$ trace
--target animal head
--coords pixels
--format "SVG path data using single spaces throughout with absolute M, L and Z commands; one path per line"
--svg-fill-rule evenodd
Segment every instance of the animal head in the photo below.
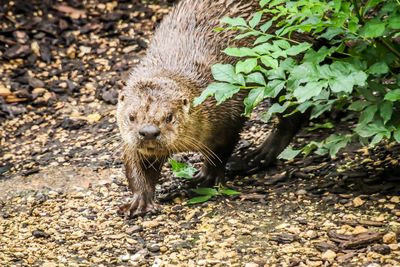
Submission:
M 120 94 L 117 110 L 117 118 L 118 124 L 124 143 L 130 148 L 144 155 L 166 156 L 178 150 L 179 139 L 184 135 L 184 130 L 186 123 L 189 119 L 189 114 L 191 110 L 191 99 L 186 90 L 179 88 L 182 85 L 169 78 L 153 78 L 151 79 L 139 79 L 134 81 L 130 81 Z

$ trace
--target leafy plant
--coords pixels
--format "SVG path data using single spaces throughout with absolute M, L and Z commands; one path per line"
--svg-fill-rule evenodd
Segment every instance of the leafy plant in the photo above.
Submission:
M 193 204 L 202 203 L 207 201 L 214 197 L 224 195 L 229 196 L 238 195 L 241 193 L 234 190 L 225 187 L 220 185 L 215 188 L 200 188 L 192 189 L 193 192 L 199 195 L 188 200 L 187 204 Z M 194 174 L 198 170 L 195 168 L 187 164 L 179 162 L 173 159 L 169 159 L 169 162 L 172 168 L 174 175 L 179 178 L 192 179 Z
M 241 193 L 231 189 L 223 187 L 224 186 L 219 186 L 216 188 L 201 188 L 193 189 L 191 190 L 200 196 L 196 197 L 195 197 L 188 200 L 187 204 L 193 204 L 202 203 L 207 201 L 214 197 L 225 195 L 228 196 L 232 196 L 241 194 Z
M 271 99 L 273 103 L 263 114 L 263 119 L 267 122 L 273 115 L 281 113 L 289 117 L 292 113 L 309 111 L 311 119 L 319 118 L 324 113 L 335 109 L 353 112 L 359 121 L 347 134 L 335 134 L 320 142 L 313 142 L 298 150 L 287 148 L 279 157 L 284 158 L 292 158 L 301 152 L 306 155 L 314 151 L 318 153 L 328 153 L 333 156 L 351 141 L 355 139 L 373 146 L 385 139 L 400 142 L 400 117 L 398 116 L 400 99 L 400 76 L 398 72 L 400 65 L 400 2 L 396 0 L 345 1 L 301 0 L 297 1 L 281 0 L 260 0 L 260 7 L 247 22 L 244 18 L 226 18 L 222 20 L 223 26 L 216 31 L 237 31 L 236 40 L 250 38 L 247 47 L 228 47 L 223 51 L 226 55 L 237 58 L 237 64 L 217 64 L 212 67 L 212 73 L 215 80 L 193 103 L 197 106 L 212 95 L 219 105 L 241 90 L 248 90 L 248 97 L 244 100 L 245 108 L 244 114 L 248 116 L 257 105 L 265 99 Z M 328 123 L 321 127 L 331 128 Z
M 197 169 L 192 166 L 189 165 L 184 163 L 181 163 L 173 159 L 169 159 L 169 161 L 168 161 L 172 168 L 172 170 L 175 176 L 179 178 L 192 179 L 194 174 L 196 173 Z

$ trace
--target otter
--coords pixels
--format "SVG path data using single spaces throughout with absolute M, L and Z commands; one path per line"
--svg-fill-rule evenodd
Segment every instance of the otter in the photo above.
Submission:
M 225 102 L 219 105 L 211 98 L 195 108 L 192 101 L 212 82 L 211 66 L 217 63 L 234 63 L 234 59 L 225 55 L 222 50 L 228 46 L 237 44 L 233 39 L 235 33 L 226 31 L 219 33 L 214 31 L 223 17 L 243 17 L 247 20 L 258 7 L 258 1 L 246 0 L 182 0 L 160 24 L 154 34 L 146 55 L 131 73 L 127 82 L 119 97 L 117 109 L 117 121 L 124 144 L 123 151 L 123 158 L 128 185 L 133 194 L 132 202 L 122 205 L 119 211 L 129 217 L 133 217 L 158 210 L 158 206 L 154 201 L 155 186 L 160 176 L 162 166 L 170 155 L 174 153 L 193 151 L 202 153 L 205 159 L 202 168 L 195 176 L 195 180 L 204 185 L 225 183 L 225 167 L 239 139 L 239 134 L 246 119 L 243 115 L 246 93 L 240 92 Z M 262 145 L 241 162 L 234 171 L 252 173 L 264 168 L 270 164 L 289 143 L 303 120 L 296 116 L 281 117 L 276 127 Z

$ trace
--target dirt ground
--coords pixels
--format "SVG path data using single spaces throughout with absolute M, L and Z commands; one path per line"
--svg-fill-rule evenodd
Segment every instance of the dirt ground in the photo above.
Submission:
M 161 183 L 157 187 L 157 198 L 164 208 L 159 214 L 128 220 L 118 215 L 116 210 L 130 197 L 119 156 L 120 141 L 114 118 L 118 91 L 122 87 L 128 72 L 144 53 L 155 26 L 170 9 L 169 2 L 143 3 L 139 1 L 69 1 L 15 1 L 0 5 L 0 266 L 279 266 L 400 266 L 400 190 L 399 147 L 393 144 L 385 144 L 373 149 L 353 145 L 333 159 L 326 156 L 310 156 L 286 162 L 279 161 L 268 170 L 249 177 L 230 177 L 229 187 L 241 192 L 240 196 L 216 198 L 200 205 L 185 205 L 190 191 L 182 180 L 173 177 L 168 164 L 164 169 Z M 271 127 L 262 123 L 255 114 L 243 132 L 237 151 L 248 150 L 261 142 Z M 303 144 L 343 129 L 343 125 L 335 129 L 311 131 L 305 129 L 296 137 L 295 144 Z M 180 160 L 199 166 L 201 158 L 198 154 L 178 155 Z

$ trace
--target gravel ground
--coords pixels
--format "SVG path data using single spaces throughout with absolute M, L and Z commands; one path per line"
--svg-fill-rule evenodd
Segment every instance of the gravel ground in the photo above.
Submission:
M 164 208 L 160 214 L 129 220 L 117 215 L 116 209 L 130 197 L 119 158 L 119 139 L 114 116 L 116 96 L 128 71 L 144 52 L 153 29 L 170 7 L 166 1 L 143 5 L 140 1 L 68 1 L 19 1 L 9 2 L 0 8 L 0 266 L 284 266 L 400 266 L 400 191 L 399 146 L 385 144 L 373 150 L 353 145 L 333 159 L 321 156 L 312 156 L 278 163 L 267 171 L 248 177 L 232 177 L 229 187 L 241 192 L 240 196 L 215 198 L 204 204 L 190 206 L 185 204 L 191 194 L 184 182 L 172 177 L 169 166 L 165 166 L 161 183 L 157 188 L 157 198 Z M 261 142 L 270 129 L 255 117 L 247 125 L 237 151 L 245 151 Z M 343 125 L 335 129 L 312 131 L 304 130 L 295 140 L 296 146 L 345 129 Z M 194 153 L 176 157 L 197 166 L 201 158 Z
M 319 195 L 300 188 L 311 181 L 297 178 L 275 183 L 274 176 L 246 178 L 239 179 L 230 186 L 241 191 L 242 195 L 232 198 L 219 198 L 201 205 L 190 206 L 183 204 L 187 197 L 177 197 L 163 204 L 163 211 L 158 215 L 128 220 L 117 215 L 116 209 L 129 195 L 121 169 L 110 169 L 94 172 L 82 171 L 78 168 L 72 175 L 92 180 L 89 187 L 72 182 L 50 188 L 43 184 L 44 189 L 24 190 L 7 195 L 0 204 L 0 246 L 0 266 L 371 266 L 400 266 L 399 234 L 400 226 L 400 196 L 374 195 L 335 194 L 328 192 Z M 165 183 L 158 188 L 159 194 L 168 187 L 169 179 L 165 179 Z M 267 186 L 256 185 L 261 182 L 271 184 Z M 65 177 L 61 167 L 59 178 Z M 40 173 L 46 177 L 47 169 Z

